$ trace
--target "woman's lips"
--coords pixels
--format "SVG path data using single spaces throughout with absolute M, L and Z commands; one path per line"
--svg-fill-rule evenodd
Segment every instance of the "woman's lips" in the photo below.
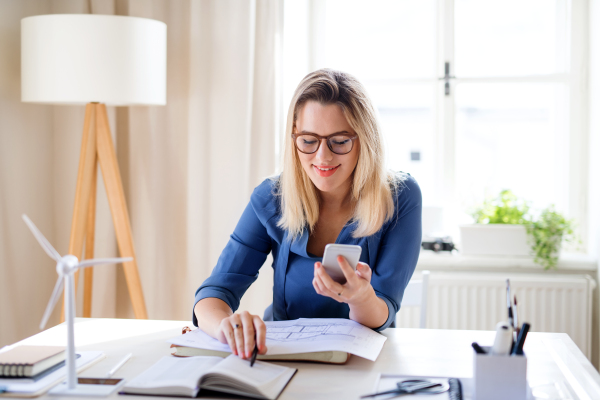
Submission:
M 332 175 L 336 172 L 340 165 L 333 167 L 335 166 L 319 166 L 313 165 L 313 167 L 318 175 L 322 177 L 328 177 Z

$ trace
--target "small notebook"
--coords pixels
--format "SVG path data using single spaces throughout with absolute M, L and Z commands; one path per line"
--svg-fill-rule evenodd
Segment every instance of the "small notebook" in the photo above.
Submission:
M 0 353 L 0 377 L 32 377 L 48 369 L 65 360 L 65 347 L 59 346 L 29 346 L 21 345 Z
M 260 399 L 275 400 L 285 388 L 297 370 L 264 362 L 258 361 L 251 368 L 248 360 L 243 360 L 233 354 L 226 358 L 203 356 L 182 358 L 169 356 L 164 357 L 144 372 L 127 383 L 123 388 L 122 394 L 138 394 L 194 397 L 203 389 Z
M 43 376 L 39 379 L 35 378 L 0 378 L 0 387 L 5 387 L 6 393 L 0 393 L 0 398 L 5 397 L 13 398 L 18 397 L 37 397 L 46 392 L 48 389 L 65 380 L 67 374 L 66 365 L 63 366 L 46 374 L 42 373 Z M 76 360 L 76 371 L 78 373 L 104 358 L 104 353 L 100 351 L 79 351 Z

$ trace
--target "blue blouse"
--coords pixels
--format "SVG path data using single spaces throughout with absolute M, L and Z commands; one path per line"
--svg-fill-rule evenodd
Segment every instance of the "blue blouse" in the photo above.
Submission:
M 268 254 L 272 251 L 274 272 L 273 303 L 265 314 L 265 319 L 282 320 L 291 320 L 299 318 L 349 318 L 349 305 L 315 293 L 312 283 L 314 275 L 314 262 L 322 260 L 307 253 L 306 248 L 309 236 L 307 228 L 299 239 L 290 242 L 286 231 L 276 226 L 281 216 L 279 197 L 275 193 L 276 178 L 263 181 L 254 191 L 248 204 L 209 278 L 207 278 L 196 292 L 194 305 L 202 299 L 212 297 L 221 299 L 235 312 L 238 308 L 243 294 L 255 280 Z M 406 175 L 395 195 L 395 206 L 394 217 L 372 236 L 357 238 L 351 236 L 357 225 L 351 221 L 343 227 L 335 243 L 360 245 L 362 249 L 360 261 L 367 263 L 372 269 L 371 283 L 377 296 L 387 303 L 389 312 L 387 320 L 377 331 L 385 329 L 394 323 L 405 289 L 415 269 L 420 250 L 422 205 L 420 187 L 410 175 Z M 193 324 L 197 326 L 196 317 L 193 313 Z

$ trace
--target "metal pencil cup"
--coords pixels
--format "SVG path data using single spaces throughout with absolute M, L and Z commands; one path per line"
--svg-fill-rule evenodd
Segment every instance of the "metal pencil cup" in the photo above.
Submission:
M 525 355 L 516 356 L 504 355 L 490 355 L 491 347 L 482 347 L 488 352 L 485 354 L 478 354 L 474 352 L 473 364 L 474 384 L 474 400 L 526 400 L 527 396 L 527 382 L 526 378 L 527 366 L 527 359 Z

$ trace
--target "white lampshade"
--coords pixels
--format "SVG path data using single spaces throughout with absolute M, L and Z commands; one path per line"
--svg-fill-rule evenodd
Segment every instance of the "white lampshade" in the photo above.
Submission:
M 83 104 L 97 101 L 109 105 L 166 105 L 166 24 L 155 20 L 133 17 L 104 15 L 57 14 L 27 17 L 21 20 L 21 62 L 22 102 L 61 104 Z

